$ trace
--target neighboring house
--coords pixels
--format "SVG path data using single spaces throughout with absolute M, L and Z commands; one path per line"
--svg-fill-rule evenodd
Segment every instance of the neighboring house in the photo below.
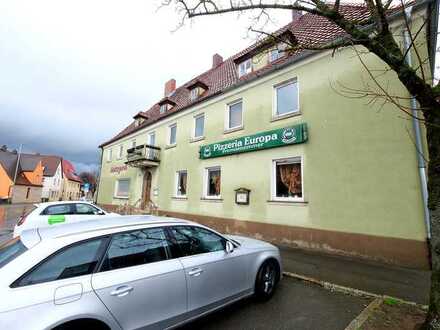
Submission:
M 428 267 L 427 233 L 414 138 L 411 121 L 401 119 L 401 113 L 391 104 L 384 104 L 379 112 L 363 99 L 345 97 L 336 91 L 334 81 L 355 88 L 362 88 L 369 78 L 352 49 L 344 48 L 334 51 L 299 51 L 292 53 L 283 52 L 283 46 L 260 42 L 225 60 L 214 54 L 212 68 L 177 88 L 175 79 L 166 83 L 164 96 L 149 109 L 135 115 L 132 123 L 113 138 L 102 144 L 102 159 L 97 199 L 99 204 L 110 209 L 126 203 L 134 205 L 155 203 L 161 214 L 189 219 L 213 226 L 222 232 L 239 233 L 264 239 L 280 244 L 368 258 L 414 267 Z M 321 17 L 305 13 L 277 32 L 278 37 L 319 44 L 332 41 L 345 34 L 338 27 Z M 431 11 L 426 2 L 414 6 L 411 28 L 418 33 L 417 44 L 425 44 L 437 31 L 421 28 Z M 388 71 L 379 78 L 396 95 L 402 96 L 401 105 L 410 107 L 410 97 L 393 72 Z M 341 10 L 354 19 L 365 20 L 369 11 L 362 5 L 341 5 Z M 404 24 L 403 16 L 397 12 L 389 26 L 396 35 L 401 35 Z M 370 54 L 363 57 L 368 66 L 377 69 L 387 69 L 378 58 Z M 429 48 L 420 45 L 419 51 L 422 58 L 428 58 Z
M 78 200 L 81 196 L 81 185 L 82 181 L 79 176 L 75 173 L 75 169 L 72 163 L 67 160 L 63 159 L 62 161 L 63 179 L 63 185 L 62 200 Z
M 63 177 L 62 162 L 62 158 L 58 156 L 46 155 L 41 156 L 44 169 L 44 174 L 42 196 L 42 201 L 57 201 L 62 198 L 63 186 Z
M 43 167 L 40 155 L 22 154 L 18 155 L 16 152 L 0 151 L 0 199 L 9 201 L 12 203 L 23 203 L 40 202 L 41 200 L 43 176 Z M 14 185 L 14 179 L 16 173 L 16 179 Z

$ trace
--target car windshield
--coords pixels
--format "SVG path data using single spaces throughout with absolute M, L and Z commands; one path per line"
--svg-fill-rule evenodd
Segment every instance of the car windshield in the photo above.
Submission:
M 16 258 L 20 255 L 27 250 L 27 249 L 21 241 L 19 237 L 12 239 L 0 244 L 0 268 L 1 268 Z

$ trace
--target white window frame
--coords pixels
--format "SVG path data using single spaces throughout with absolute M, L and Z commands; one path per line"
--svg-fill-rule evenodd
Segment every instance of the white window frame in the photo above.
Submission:
M 177 123 L 174 123 L 168 126 L 168 138 L 167 145 L 170 146 L 175 146 L 177 144 Z M 176 132 L 175 139 L 174 143 L 171 143 L 171 132 L 173 127 L 175 127 L 176 128 Z
M 109 148 L 107 151 L 107 162 L 111 162 L 112 160 L 112 148 Z
M 238 64 L 238 74 L 239 78 L 243 76 L 252 72 L 252 58 L 250 58 Z M 246 67 L 249 65 L 249 66 L 247 69 Z
M 198 99 L 199 95 L 199 91 L 198 87 L 194 87 L 196 88 L 191 89 L 190 93 L 190 97 L 191 101 L 194 101 Z
M 160 109 L 159 110 L 160 114 L 164 114 L 168 109 L 168 104 L 165 103 L 165 104 L 160 105 Z
M 187 198 L 188 184 L 188 171 L 186 170 L 178 170 L 180 171 L 176 171 L 175 178 L 175 198 Z M 180 176 L 182 173 L 186 173 L 187 182 L 186 183 L 186 192 L 184 195 L 179 193 L 179 185 L 180 179 L 179 181 Z
M 203 183 L 203 198 L 206 199 L 210 199 L 217 200 L 221 199 L 222 181 L 222 175 L 221 166 L 209 166 L 211 167 L 206 167 L 204 170 Z M 209 181 L 208 182 L 209 175 L 209 171 L 219 170 L 220 172 L 220 187 L 221 187 L 219 195 L 215 196 L 208 195 L 208 191 L 209 191 L 208 187 Z
M 244 128 L 244 104 L 243 99 L 238 99 L 236 100 L 231 102 L 226 105 L 225 116 L 225 125 L 224 130 L 225 132 L 239 130 Z M 240 125 L 234 127 L 230 127 L 230 107 L 239 103 L 241 103 L 241 110 L 242 112 L 241 121 Z
M 116 159 L 122 159 L 123 153 L 123 146 L 122 144 L 118 146 L 118 158 Z
M 304 202 L 304 165 L 303 156 L 294 156 L 292 157 L 288 157 L 273 159 L 271 162 L 271 201 L 292 202 Z M 301 185 L 302 191 L 301 190 L 302 198 L 288 197 L 276 197 L 276 165 L 280 162 L 286 162 L 287 164 L 296 163 L 301 163 Z
M 205 135 L 205 113 L 200 113 L 194 116 L 194 125 L 193 130 L 192 139 L 196 140 L 201 139 L 203 139 Z M 201 118 L 202 116 L 203 118 L 203 134 L 199 136 L 196 136 L 196 129 L 197 119 Z
M 130 188 L 131 180 L 128 178 L 120 178 L 122 179 L 118 179 L 115 181 L 114 194 L 114 198 L 125 199 L 129 199 L 130 192 Z M 127 196 L 124 196 L 118 195 L 119 185 L 120 181 L 128 181 L 129 183 L 129 187 L 128 191 Z
M 131 148 L 135 148 L 136 146 L 136 139 L 133 139 L 131 142 Z
M 282 51 L 280 49 L 276 48 L 269 50 L 268 58 L 268 62 L 271 63 L 276 61 L 282 57 Z M 276 51 L 276 58 L 273 57 L 273 55 Z
M 156 133 L 154 130 L 153 132 L 149 132 L 148 135 L 148 139 L 147 144 L 150 145 L 156 146 L 157 145 L 156 138 Z M 154 144 L 151 142 L 152 138 L 150 137 L 154 136 Z
M 300 95 L 299 91 L 300 91 L 298 78 L 294 78 L 275 85 L 273 87 L 273 98 L 272 115 L 273 119 L 277 119 L 287 117 L 301 113 L 299 108 L 300 102 Z M 278 89 L 286 86 L 290 84 L 292 83 L 296 84 L 297 88 L 297 103 L 296 110 L 288 112 L 282 114 L 278 114 L 277 107 L 278 107 L 277 100 L 277 93 Z

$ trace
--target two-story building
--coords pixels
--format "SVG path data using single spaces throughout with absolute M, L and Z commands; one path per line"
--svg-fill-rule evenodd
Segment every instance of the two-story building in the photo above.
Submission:
M 42 195 L 42 201 L 59 201 L 62 197 L 64 177 L 63 178 L 62 162 L 62 158 L 58 156 L 48 155 L 41 156 L 41 157 L 44 168 L 44 173 Z
M 363 257 L 415 267 L 428 267 L 427 230 L 424 220 L 424 205 L 417 163 L 417 152 L 413 142 L 411 120 L 403 119 L 400 110 L 387 103 L 379 110 L 369 105 L 366 99 L 343 97 L 335 86 L 341 85 L 361 88 L 369 78 L 352 49 L 344 48 L 337 51 L 307 51 L 285 52 L 282 45 L 260 42 L 225 60 L 219 54 L 214 54 L 212 68 L 177 88 L 175 80 L 166 82 L 163 98 L 149 109 L 136 114 L 132 123 L 113 138 L 102 144 L 102 161 L 97 202 L 105 207 L 112 208 L 124 204 L 148 206 L 154 204 L 162 214 L 194 220 L 214 227 L 223 232 L 240 233 L 268 240 L 279 244 Z M 341 30 L 323 18 L 309 14 L 296 15 L 294 20 L 276 34 L 282 38 L 306 42 L 326 43 L 344 34 Z M 409 96 L 393 73 L 387 72 L 377 78 L 396 95 Z M 414 6 L 412 26 L 416 30 L 429 13 L 426 4 Z M 345 4 L 343 10 L 361 21 L 368 16 L 366 7 Z M 387 69 L 378 58 L 366 53 L 362 58 L 370 68 Z M 419 36 L 424 45 L 420 50 L 427 57 L 426 39 L 430 38 L 430 31 L 425 28 Z M 397 33 L 402 33 L 402 17 L 397 15 L 390 27 Z

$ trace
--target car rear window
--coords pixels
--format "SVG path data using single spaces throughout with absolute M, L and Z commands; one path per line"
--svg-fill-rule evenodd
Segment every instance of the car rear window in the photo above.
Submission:
M 16 258 L 20 255 L 27 250 L 27 249 L 21 241 L 19 237 L 12 239 L 0 244 L 0 268 L 1 268 Z

